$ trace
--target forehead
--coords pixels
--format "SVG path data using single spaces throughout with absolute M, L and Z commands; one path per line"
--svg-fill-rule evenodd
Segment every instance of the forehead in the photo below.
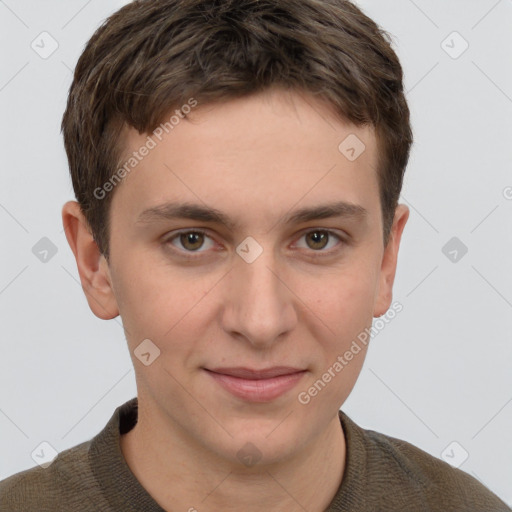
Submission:
M 370 209 L 373 201 L 378 200 L 377 167 L 377 141 L 372 126 L 358 127 L 337 118 L 332 108 L 310 96 L 292 92 L 269 91 L 260 94 L 213 104 L 198 105 L 187 116 L 173 119 L 173 127 L 163 124 L 158 131 L 148 134 L 139 134 L 135 129 L 126 129 L 123 135 L 125 144 L 124 159 L 137 158 L 137 164 L 122 181 L 113 200 L 134 215 L 168 201 L 176 202 L 181 199 L 194 203 L 215 204 L 217 210 L 231 205 L 242 209 L 250 203 L 263 214 L 271 209 L 276 216 L 285 207 L 289 208 L 295 203 L 305 206 L 321 200 L 331 202 L 342 200 Z M 148 143 L 151 148 L 143 158 L 132 156 Z

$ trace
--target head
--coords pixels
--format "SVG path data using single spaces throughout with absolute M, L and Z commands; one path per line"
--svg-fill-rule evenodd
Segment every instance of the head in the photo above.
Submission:
M 289 456 L 300 441 L 306 444 L 330 422 L 352 389 L 362 367 L 367 344 L 338 372 L 333 366 L 371 322 L 390 308 L 399 243 L 409 212 L 398 200 L 412 140 L 408 109 L 403 91 L 402 69 L 385 33 L 353 4 L 343 0 L 223 0 L 143 0 L 130 3 L 109 18 L 92 36 L 77 64 L 62 127 L 77 202 L 66 203 L 62 216 L 90 307 L 98 317 L 106 319 L 121 315 L 136 372 L 139 400 L 144 399 L 147 414 L 157 415 L 219 455 L 232 457 L 247 440 L 260 447 L 266 460 Z M 246 400 L 227 391 L 211 374 L 214 369 L 236 366 L 257 369 L 287 365 L 303 371 L 296 387 L 272 399 Z M 330 370 L 331 380 L 306 405 L 297 398 Z M 144 349 L 152 354 L 148 366 L 137 357 L 138 346 Z M 289 410 L 294 412 L 270 437 L 260 434 L 272 431 Z

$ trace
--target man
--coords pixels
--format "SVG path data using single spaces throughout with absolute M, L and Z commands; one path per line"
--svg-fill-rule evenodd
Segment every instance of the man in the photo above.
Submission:
M 397 204 L 412 138 L 399 61 L 380 29 L 350 2 L 341 0 L 269 1 L 144 0 L 131 3 L 110 17 L 91 38 L 77 65 L 62 125 L 76 199 L 63 205 L 63 222 L 90 308 L 102 320 L 121 316 L 136 373 L 137 397 L 117 409 L 106 428 L 92 439 L 60 454 L 48 467 L 21 472 L 0 483 L 0 510 L 288 511 L 469 510 L 505 511 L 510 509 L 475 479 L 403 441 L 360 428 L 340 409 L 357 381 L 369 343 L 364 334 L 374 319 L 393 311 L 392 292 L 400 240 L 409 215 L 408 207 Z

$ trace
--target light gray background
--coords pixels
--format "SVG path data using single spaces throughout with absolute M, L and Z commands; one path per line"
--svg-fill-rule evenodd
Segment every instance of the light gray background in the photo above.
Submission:
M 451 454 L 456 459 L 465 449 L 470 455 L 460 468 L 472 474 L 512 506 L 512 120 L 512 0 L 365 0 L 357 3 L 392 35 L 404 67 L 416 141 L 406 177 L 402 199 L 412 210 L 403 239 L 395 287 L 395 299 L 403 304 L 404 309 L 373 341 L 359 381 L 343 408 L 358 424 L 408 441 L 439 458 L 453 440 L 459 443 Z M 0 365 L 0 479 L 36 464 L 30 454 L 44 440 L 60 451 L 93 437 L 105 424 L 117 406 L 136 395 L 134 374 L 119 318 L 108 322 L 97 319 L 90 311 L 80 285 L 75 262 L 62 230 L 60 212 L 64 201 L 74 199 L 59 129 L 73 69 L 85 43 L 103 19 L 126 2 L 110 0 L 0 1 L 0 138 L 1 146 L 0 229 L 2 233 L 0 279 L 1 350 Z M 50 33 L 60 47 L 44 60 L 30 46 L 44 30 Z M 33 254 L 32 247 L 43 237 L 48 237 L 59 251 L 44 264 Z M 457 262 L 450 261 L 441 249 L 455 236 L 469 249 Z M 457 56 L 464 43 L 455 31 L 470 44 L 466 52 L 454 59 L 443 48 Z

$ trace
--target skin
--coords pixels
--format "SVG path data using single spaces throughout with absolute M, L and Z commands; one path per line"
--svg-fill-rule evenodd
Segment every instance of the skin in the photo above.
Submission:
M 383 315 L 390 308 L 400 239 L 410 211 L 404 204 L 397 207 L 389 243 L 384 247 L 377 175 L 378 147 L 373 127 L 356 127 L 335 117 L 326 105 L 307 95 L 273 90 L 246 98 L 199 106 L 157 145 L 115 189 L 111 207 L 110 262 L 100 254 L 75 200 L 65 204 L 61 215 L 91 311 L 102 320 L 121 315 L 136 374 L 140 416 L 134 429 L 121 437 L 121 449 L 132 472 L 163 509 L 171 510 L 324 511 L 336 493 L 345 471 L 346 445 L 337 412 L 355 385 L 366 355 L 365 347 L 305 406 L 297 398 L 325 373 L 375 317 Z M 215 382 L 204 368 L 245 366 L 259 369 L 283 365 L 308 370 L 294 388 L 269 402 L 254 403 L 235 397 Z M 239 224 L 231 230 L 215 222 L 185 219 L 162 219 L 149 223 L 136 222 L 142 211 L 169 201 L 192 202 L 218 209 Z M 285 224 L 283 218 L 298 209 L 338 201 L 350 202 L 366 209 L 366 217 L 335 217 Z M 349 134 L 356 134 L 367 147 L 361 156 L 351 163 L 337 148 Z M 143 339 L 150 339 L 160 350 L 160 356 L 146 367 L 133 353 Z M 241 258 L 235 250 L 250 235 L 264 250 L 252 264 Z M 126 127 L 124 137 L 127 156 L 146 142 L 147 135 Z M 236 455 L 248 441 L 256 447 L 262 459 L 248 468 Z M 207 235 L 192 243 L 171 236 L 178 230 L 203 228 Z M 333 231 L 325 247 L 325 230 Z M 323 243 L 318 241 L 318 231 L 324 234 Z

